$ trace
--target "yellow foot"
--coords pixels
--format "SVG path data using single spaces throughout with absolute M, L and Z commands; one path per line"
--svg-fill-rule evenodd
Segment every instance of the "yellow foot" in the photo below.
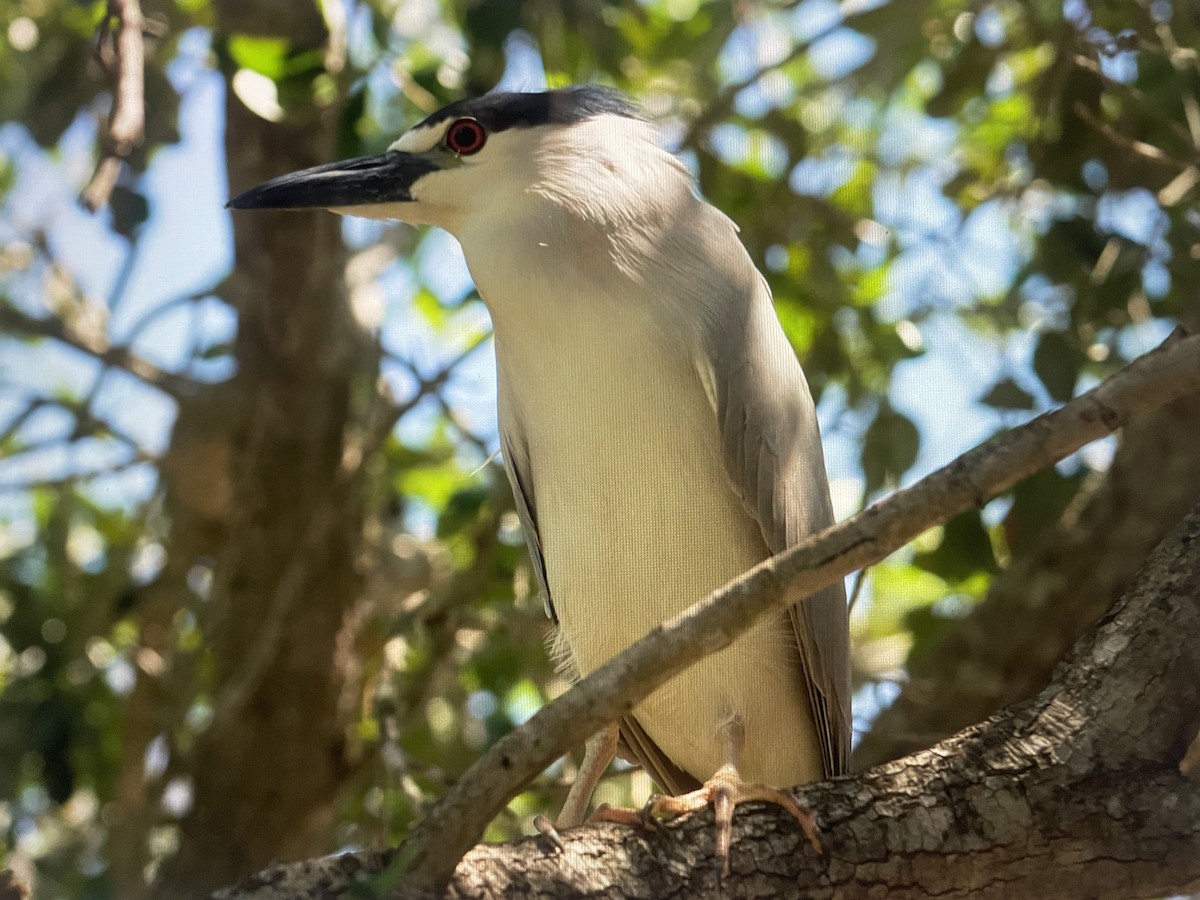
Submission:
M 588 821 L 613 822 L 630 825 L 652 825 L 658 817 L 675 816 L 700 810 L 711 804 L 714 809 L 716 829 L 715 857 L 721 864 L 722 875 L 729 875 L 729 850 L 731 842 L 733 810 L 741 803 L 757 801 L 773 803 L 783 808 L 795 818 L 817 855 L 823 853 L 815 816 L 787 792 L 764 784 L 743 782 L 734 767 L 727 765 L 720 768 L 700 789 L 678 796 L 654 795 L 640 811 L 601 804 Z

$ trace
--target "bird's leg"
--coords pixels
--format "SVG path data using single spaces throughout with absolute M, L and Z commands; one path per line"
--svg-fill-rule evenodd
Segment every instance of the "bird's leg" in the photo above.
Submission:
M 556 827 L 562 829 L 574 827 L 583 822 L 587 807 L 598 783 L 616 754 L 619 737 L 619 726 L 615 723 L 592 735 L 585 744 L 585 753 L 578 772 L 555 823 Z
M 619 740 L 619 726 L 615 723 L 592 735 L 585 744 L 585 753 L 578 772 L 556 821 L 552 824 L 547 816 L 540 814 L 534 817 L 533 824 L 537 831 L 549 840 L 558 852 L 562 852 L 564 848 L 558 829 L 572 828 L 582 823 L 588 805 L 600 779 L 615 756 Z
M 719 729 L 724 763 L 699 789 L 679 796 L 658 795 L 651 798 L 639 816 L 631 811 L 601 805 L 591 819 L 631 824 L 636 821 L 648 822 L 659 816 L 674 816 L 699 810 L 712 804 L 716 821 L 715 857 L 720 861 L 722 874 L 728 875 L 733 811 L 738 804 L 751 801 L 770 802 L 782 807 L 795 818 L 815 851 L 820 854 L 822 850 L 816 818 L 788 792 L 768 785 L 743 781 L 738 770 L 744 738 L 744 727 L 740 716 L 734 716 Z

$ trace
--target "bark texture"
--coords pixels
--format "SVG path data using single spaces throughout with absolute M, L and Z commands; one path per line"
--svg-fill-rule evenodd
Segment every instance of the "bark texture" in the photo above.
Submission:
M 1200 425 L 1200 392 L 1179 399 L 1127 426 L 1109 472 L 1078 513 L 1057 525 L 995 579 L 986 599 L 963 620 L 953 623 L 939 644 L 910 663 L 909 678 L 895 702 L 882 712 L 854 752 L 855 768 L 860 769 L 922 749 L 1012 703 L 1032 696 L 1046 685 L 1055 666 L 1077 639 L 1114 605 L 1150 551 L 1200 497 L 1200 452 L 1196 451 Z
M 476 848 L 462 861 L 444 895 L 450 897 L 930 897 L 1152 897 L 1200 889 L 1200 791 L 1178 768 L 1200 725 L 1200 535 L 1199 507 L 1155 550 L 1115 610 L 1080 641 L 1040 695 L 931 748 L 863 773 L 797 790 L 797 795 L 819 813 L 826 856 L 815 856 L 790 818 L 770 807 L 752 806 L 737 815 L 731 877 L 721 882 L 711 858 L 712 818 L 709 811 L 649 830 L 589 825 L 565 834 L 561 853 L 542 838 Z M 355 882 L 372 882 L 379 893 L 403 896 L 403 850 L 366 852 L 270 869 L 212 896 L 221 900 L 335 897 Z

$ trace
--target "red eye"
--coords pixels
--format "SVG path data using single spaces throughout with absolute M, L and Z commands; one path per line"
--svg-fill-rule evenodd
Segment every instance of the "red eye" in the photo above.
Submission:
M 487 136 L 485 129 L 478 121 L 472 118 L 463 118 L 457 120 L 450 125 L 445 134 L 445 143 L 448 149 L 460 155 L 468 155 L 476 153 L 484 146 Z

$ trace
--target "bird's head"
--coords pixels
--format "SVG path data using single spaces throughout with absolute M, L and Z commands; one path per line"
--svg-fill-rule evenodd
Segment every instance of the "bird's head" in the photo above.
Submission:
M 327 209 L 343 214 L 440 226 L 457 234 L 472 219 L 518 215 L 526 198 L 540 196 L 563 205 L 574 205 L 586 216 L 603 205 L 615 182 L 637 190 L 652 189 L 656 174 L 646 160 L 673 162 L 654 142 L 654 132 L 635 107 L 613 89 L 584 85 L 537 93 L 495 93 L 450 104 L 407 131 L 384 154 L 331 163 L 277 177 L 239 195 L 227 204 L 233 209 Z M 645 145 L 650 156 L 631 154 L 631 144 Z

